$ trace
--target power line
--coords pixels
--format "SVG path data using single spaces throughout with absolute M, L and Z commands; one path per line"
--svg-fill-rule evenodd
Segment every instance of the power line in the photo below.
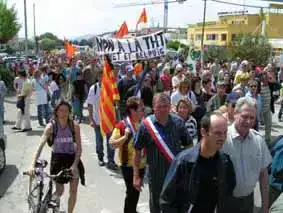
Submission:
M 144 3 L 140 2 L 135 2 L 131 3 L 119 4 L 113 6 L 116 8 L 129 7 L 138 6 L 153 5 L 159 4 L 170 3 L 182 3 L 186 1 L 187 0 L 170 0 L 166 1 L 162 0 L 164 1 L 156 1 L 142 2 Z
M 269 9 L 269 7 L 264 6 L 250 5 L 237 3 L 229 2 L 218 0 L 209 0 L 217 3 L 227 4 L 237 6 L 247 7 L 251 8 L 255 8 L 262 9 L 260 8 Z

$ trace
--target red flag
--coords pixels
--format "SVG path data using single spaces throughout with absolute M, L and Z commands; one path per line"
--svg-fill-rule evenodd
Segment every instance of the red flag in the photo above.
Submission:
M 64 38 L 64 42 L 66 54 L 68 59 L 71 59 L 74 55 L 77 50 L 78 49 L 71 44 Z
M 126 22 L 124 21 L 119 30 L 116 34 L 116 38 L 122 38 L 129 33 L 128 30 L 128 28 Z
M 147 23 L 147 16 L 145 8 L 143 8 L 143 10 L 140 16 L 136 25 L 136 29 L 137 29 L 139 24 L 142 23 Z
M 99 107 L 99 111 L 101 123 L 100 122 L 101 131 L 102 135 L 106 135 L 110 133 L 111 133 L 115 126 L 116 120 L 116 114 L 115 109 L 114 102 L 120 100 L 119 93 L 117 87 L 117 82 L 113 72 L 113 67 L 111 64 L 110 59 L 106 58 L 105 57 L 101 86 L 100 103 Z

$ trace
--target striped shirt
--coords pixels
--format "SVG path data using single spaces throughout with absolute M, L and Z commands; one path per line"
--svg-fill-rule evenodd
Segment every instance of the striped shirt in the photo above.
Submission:
M 261 94 L 260 92 L 262 99 L 262 112 L 265 113 L 263 112 L 268 112 L 270 111 L 271 95 L 269 85 L 265 86 L 262 86 L 261 89 Z
M 154 197 L 153 199 L 159 200 L 159 195 L 161 191 L 165 177 L 166 177 L 170 164 L 170 163 L 159 150 L 155 142 L 151 136 L 143 120 L 140 126 L 135 137 L 134 148 L 140 150 L 146 147 L 147 153 L 147 163 L 149 167 L 149 185 Z M 150 115 L 153 124 L 171 151 L 175 156 L 182 151 L 184 146 L 192 145 L 192 140 L 186 129 L 184 121 L 176 115 L 170 114 L 167 124 L 164 126 L 158 123 L 156 119 L 155 115 Z

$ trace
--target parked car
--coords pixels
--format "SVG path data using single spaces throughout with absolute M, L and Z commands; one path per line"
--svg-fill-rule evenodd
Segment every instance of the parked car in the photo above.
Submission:
M 6 147 L 6 143 L 7 139 L 5 135 L 1 138 L 0 139 L 0 175 L 3 172 L 6 166 L 6 157 L 5 153 Z

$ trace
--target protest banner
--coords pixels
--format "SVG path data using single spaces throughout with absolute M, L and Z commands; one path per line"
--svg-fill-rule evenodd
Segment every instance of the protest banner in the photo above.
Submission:
M 189 53 L 187 58 L 188 70 L 192 73 L 196 73 L 196 64 L 197 60 L 200 60 L 201 52 L 200 50 L 196 50 L 195 48 L 191 46 L 189 50 Z
M 129 38 L 118 39 L 114 38 L 109 38 L 97 37 L 99 36 L 94 37 L 94 51 L 99 55 L 105 55 L 105 54 L 109 55 L 112 62 L 134 61 L 135 60 L 144 60 L 159 57 L 165 55 L 166 46 L 165 39 L 163 32 L 158 32 L 150 34 L 144 36 Z

